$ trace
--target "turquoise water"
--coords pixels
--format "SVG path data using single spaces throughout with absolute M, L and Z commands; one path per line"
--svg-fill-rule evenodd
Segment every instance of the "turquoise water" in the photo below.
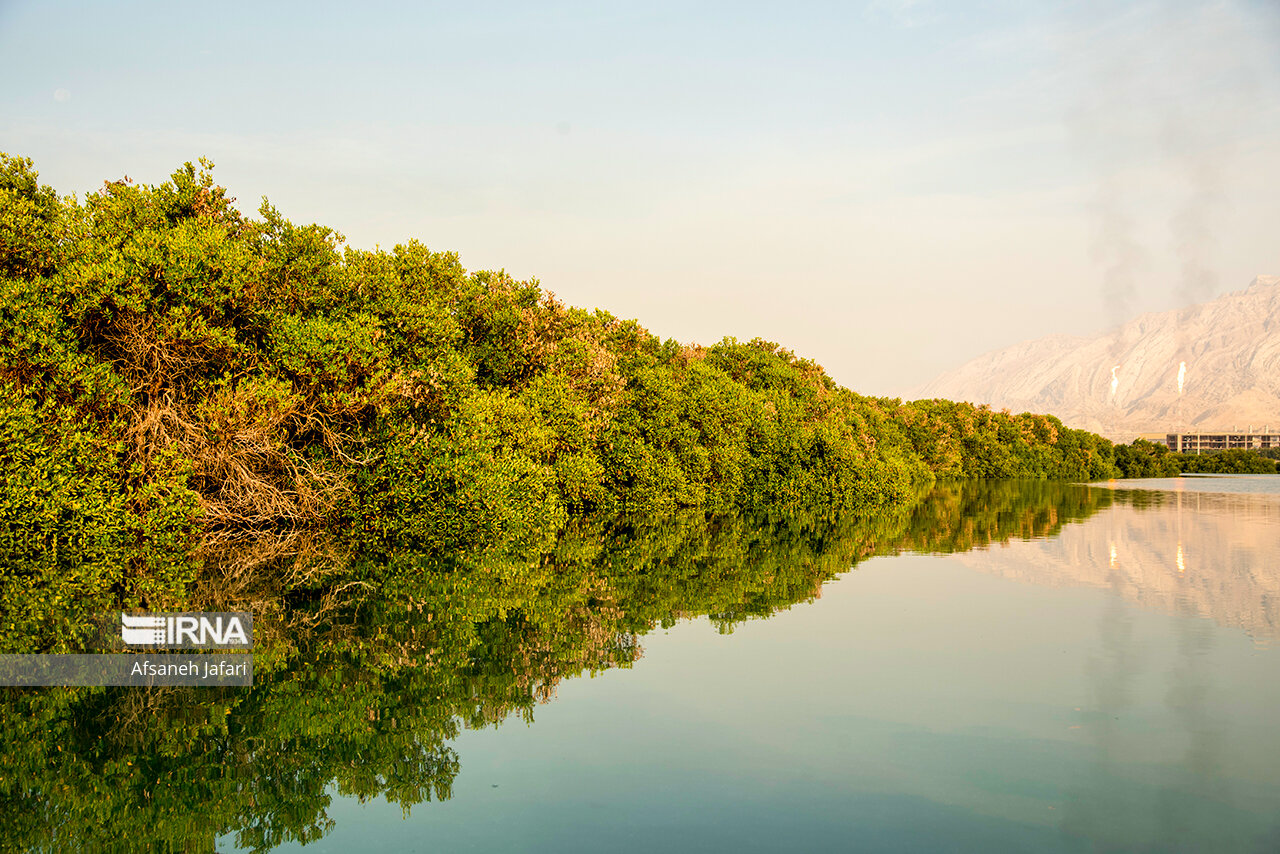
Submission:
M 633 851 L 1274 852 L 1280 840 L 1280 479 L 1243 475 L 1096 486 L 999 481 L 941 485 L 912 503 L 858 518 L 618 517 L 577 519 L 547 553 L 443 555 L 374 551 L 343 540 L 267 540 L 210 557 L 197 610 L 253 611 L 255 674 L 252 688 L 3 689 L 0 703 L 0 850 L 313 851 Z M 290 574 L 319 580 L 282 596 L 279 578 Z
M 821 588 L 820 597 L 722 634 L 707 618 L 687 619 L 642 635 L 643 656 L 631 667 L 565 681 L 526 719 L 463 731 L 450 743 L 461 763 L 448 799 L 403 808 L 376 796 L 363 800 L 328 789 L 331 830 L 305 850 L 574 851 L 1280 851 L 1280 740 L 1274 715 L 1280 707 L 1280 477 L 1183 477 L 1156 484 L 1174 495 L 1111 504 L 1042 536 L 1014 537 L 956 554 L 932 554 L 920 547 L 868 559 Z

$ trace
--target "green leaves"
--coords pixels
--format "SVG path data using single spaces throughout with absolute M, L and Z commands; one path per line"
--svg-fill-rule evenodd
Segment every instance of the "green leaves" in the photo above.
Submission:
M 765 340 L 725 340 L 709 348 L 658 341 L 635 322 L 563 306 L 537 284 L 492 271 L 467 272 L 453 253 L 431 251 L 415 240 L 387 252 L 343 248 L 341 235 L 322 225 L 294 225 L 264 201 L 255 220 L 241 216 L 205 161 L 185 164 L 159 187 L 117 180 L 79 202 L 40 186 L 30 161 L 0 156 L 0 375 L 30 451 L 11 471 L 44 459 L 60 481 L 26 487 L 57 538 L 81 525 L 119 542 L 182 542 L 190 532 L 258 531 L 342 523 L 377 539 L 435 550 L 546 540 L 574 513 L 602 509 L 755 508 L 782 511 L 818 506 L 833 514 L 898 502 L 938 477 L 1091 478 L 1115 473 L 1111 444 L 1042 416 L 1014 415 L 947 401 L 898 402 L 866 398 L 839 387 L 814 363 Z M 100 497 L 96 516 L 56 503 L 54 493 Z M 171 583 L 134 584 L 129 595 L 163 596 Z M 93 460 L 92 465 L 59 469 L 58 454 Z M 124 516 L 142 511 L 142 529 Z
M 38 176 L 30 159 L 10 156 L 0 151 L 0 276 L 12 276 L 29 279 L 49 274 L 55 267 L 61 205 L 52 188 L 38 184 Z

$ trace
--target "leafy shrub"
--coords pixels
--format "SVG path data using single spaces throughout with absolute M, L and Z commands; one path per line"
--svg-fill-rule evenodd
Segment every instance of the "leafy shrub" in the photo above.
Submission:
M 904 402 L 863 397 L 838 386 L 819 366 L 771 342 L 725 340 L 709 348 L 659 341 L 634 322 L 563 306 L 537 285 L 499 272 L 466 272 L 453 253 L 434 252 L 417 242 L 371 252 L 344 247 L 341 235 L 321 225 L 294 225 L 264 201 L 256 220 L 242 215 L 212 178 L 211 163 L 186 164 L 158 187 L 115 180 L 79 201 L 41 186 L 29 160 L 0 158 L 0 375 L 6 387 L 13 473 L 40 456 L 64 482 L 7 486 L 6 525 L 35 512 L 48 537 L 87 537 L 110 550 L 154 537 L 219 536 L 310 526 L 347 526 L 383 541 L 439 550 L 509 542 L 540 542 L 563 524 L 569 511 L 749 508 L 768 512 L 820 507 L 833 514 L 900 501 L 937 478 L 1097 478 L 1116 474 L 1111 444 L 1045 416 L 1015 415 L 948 401 Z M 71 513 L 60 502 L 68 495 L 89 501 Z M 128 521 L 142 507 L 147 522 Z

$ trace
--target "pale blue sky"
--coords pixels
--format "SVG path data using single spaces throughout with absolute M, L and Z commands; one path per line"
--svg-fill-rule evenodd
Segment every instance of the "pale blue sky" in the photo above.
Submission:
M 870 393 L 897 393 L 984 351 L 1047 333 L 1095 333 L 1128 316 L 1243 288 L 1256 273 L 1280 273 L 1280 16 L 1271 2 L 909 2 L 750 4 L 579 4 L 73 3 L 0 1 L 0 150 L 31 156 L 45 180 L 64 192 L 84 192 L 121 175 L 156 183 L 184 161 L 207 155 L 243 208 L 253 210 L 265 194 L 291 220 L 333 225 L 355 246 L 392 245 L 409 237 L 461 253 L 464 265 L 535 277 L 568 302 L 638 318 L 659 335 L 709 343 L 725 335 L 769 337 L 819 361 L 842 383 Z

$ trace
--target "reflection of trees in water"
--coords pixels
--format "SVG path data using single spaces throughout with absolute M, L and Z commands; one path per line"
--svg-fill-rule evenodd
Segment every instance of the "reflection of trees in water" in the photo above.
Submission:
M 1233 806 L 1240 795 L 1222 773 L 1227 740 L 1223 722 L 1214 712 L 1215 678 L 1211 660 L 1216 633 L 1206 616 L 1223 625 L 1238 626 L 1257 637 L 1276 636 L 1280 578 L 1271 564 L 1280 505 L 1272 496 L 1119 492 L 1113 505 L 1087 523 L 1065 530 L 1054 540 L 1019 544 L 1002 553 L 964 561 L 978 570 L 1046 585 L 1082 585 L 1106 589 L 1112 594 L 1097 624 L 1098 649 L 1086 662 L 1093 704 L 1082 710 L 1082 728 L 1089 741 L 1089 765 L 1069 794 L 1061 829 L 1069 837 L 1096 851 L 1274 850 L 1274 845 L 1257 838 L 1257 817 Z M 1134 614 L 1124 600 L 1179 617 L 1171 623 L 1173 656 L 1168 666 L 1153 665 L 1160 653 L 1135 637 Z M 1168 728 L 1151 731 L 1153 711 L 1134 706 L 1135 685 L 1153 678 L 1164 681 Z M 1166 746 L 1156 754 L 1138 755 L 1136 745 L 1154 740 Z
M 1084 586 L 1107 590 L 1144 608 L 1171 614 L 1193 614 L 1210 618 L 1221 625 L 1240 628 L 1259 639 L 1280 637 L 1280 568 L 1273 557 L 1280 527 L 1280 501 L 1274 497 L 1242 494 L 1117 492 L 1114 502 L 1086 524 L 1071 526 L 1055 538 L 1019 543 L 997 553 L 961 557 L 974 570 L 1046 586 Z
M 531 721 L 534 705 L 550 698 L 561 679 L 636 662 L 645 631 L 704 614 L 726 633 L 744 619 L 764 617 L 816 596 L 823 582 L 875 553 L 963 550 L 1014 537 L 1046 537 L 1069 521 L 1087 517 L 1112 499 L 1111 493 L 1058 484 L 994 483 L 943 485 L 908 507 L 862 519 L 703 517 L 581 519 L 546 554 L 533 555 L 366 554 L 341 541 L 288 536 L 205 555 L 205 587 L 216 594 L 184 604 L 191 609 L 252 609 L 255 614 L 255 685 L 249 689 L 4 689 L 0 720 L 7 735 L 0 757 L 0 839 L 6 848 L 45 850 L 108 847 L 125 838 L 154 840 L 157 848 L 211 850 L 216 836 L 233 831 L 241 846 L 266 850 L 287 840 L 310 841 L 328 832 L 330 791 L 363 799 L 383 797 L 406 806 L 449 797 L 460 760 L 448 744 L 462 728 L 493 725 L 515 714 Z

